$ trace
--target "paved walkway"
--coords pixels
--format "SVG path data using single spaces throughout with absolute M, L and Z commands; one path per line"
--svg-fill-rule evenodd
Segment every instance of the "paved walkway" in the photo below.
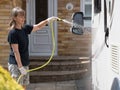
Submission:
M 60 82 L 50 82 L 48 83 L 49 82 L 45 83 L 33 83 L 28 86 L 27 90 L 92 90 L 91 79 L 91 77 L 86 77 L 84 78 L 83 78 L 79 80 L 64 81 Z
M 46 83 L 33 83 L 28 86 L 27 90 L 77 90 L 76 86 L 75 81 L 65 81 L 63 82 L 58 82 L 54 83 L 56 82 Z

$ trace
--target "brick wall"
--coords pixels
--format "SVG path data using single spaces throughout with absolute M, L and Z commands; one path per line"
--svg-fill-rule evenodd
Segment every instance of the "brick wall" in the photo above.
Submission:
M 9 2 L 8 3 L 6 2 L 1 2 L 0 5 L 0 64 L 2 64 L 2 66 L 6 66 L 7 65 L 7 61 L 8 57 L 9 47 L 7 41 L 8 27 L 8 23 L 10 19 L 9 16 L 10 16 L 10 12 L 11 6 Z
M 62 22 L 59 22 L 58 25 L 58 51 L 59 55 L 64 55 L 62 56 L 67 55 L 82 56 L 89 56 L 91 51 L 90 48 L 91 50 L 91 34 L 87 32 L 84 32 L 84 35 L 75 35 L 70 32 L 70 27 L 69 25 Z M 81 11 L 80 10 L 80 0 L 58 0 L 58 17 L 65 19 L 69 21 L 71 21 L 71 17 L 73 13 Z M 68 3 L 72 3 L 74 7 L 73 6 L 73 10 L 67 10 L 66 8 L 66 4 Z
M 7 59 L 8 61 L 9 50 L 9 46 L 7 40 L 7 36 L 9 31 L 8 27 L 9 29 L 10 15 L 11 9 L 15 6 L 21 6 L 21 2 L 20 1 L 22 0 L 0 0 L 0 65 L 1 65 L 6 68 L 7 68 L 7 61 L 8 63 Z

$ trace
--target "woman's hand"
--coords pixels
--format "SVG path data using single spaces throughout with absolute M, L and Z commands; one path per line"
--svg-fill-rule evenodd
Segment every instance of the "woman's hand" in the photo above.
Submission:
M 33 28 L 32 32 L 42 29 L 45 25 L 51 21 L 59 20 L 59 18 L 54 16 L 48 18 L 47 19 L 42 21 L 39 23 L 34 25 Z
M 26 75 L 27 73 L 27 71 L 23 66 L 19 68 L 20 71 L 22 75 Z

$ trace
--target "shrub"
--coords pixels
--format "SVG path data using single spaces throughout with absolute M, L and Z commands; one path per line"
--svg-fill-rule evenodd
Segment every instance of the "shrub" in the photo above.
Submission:
M 24 90 L 21 85 L 20 85 L 11 77 L 9 72 L 8 71 L 4 69 L 0 66 L 0 90 Z

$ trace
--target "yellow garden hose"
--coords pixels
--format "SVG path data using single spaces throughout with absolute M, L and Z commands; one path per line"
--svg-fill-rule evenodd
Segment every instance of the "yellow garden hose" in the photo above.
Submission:
M 49 64 L 53 57 L 55 52 L 55 48 L 56 44 L 55 46 L 55 40 L 53 26 L 53 22 L 51 20 L 50 25 L 50 27 L 52 35 L 52 43 L 53 47 L 51 55 L 47 62 L 41 66 L 39 66 L 39 67 L 28 70 L 27 73 L 38 70 L 44 67 Z M 23 75 L 20 75 L 17 81 L 18 82 L 19 82 Z

